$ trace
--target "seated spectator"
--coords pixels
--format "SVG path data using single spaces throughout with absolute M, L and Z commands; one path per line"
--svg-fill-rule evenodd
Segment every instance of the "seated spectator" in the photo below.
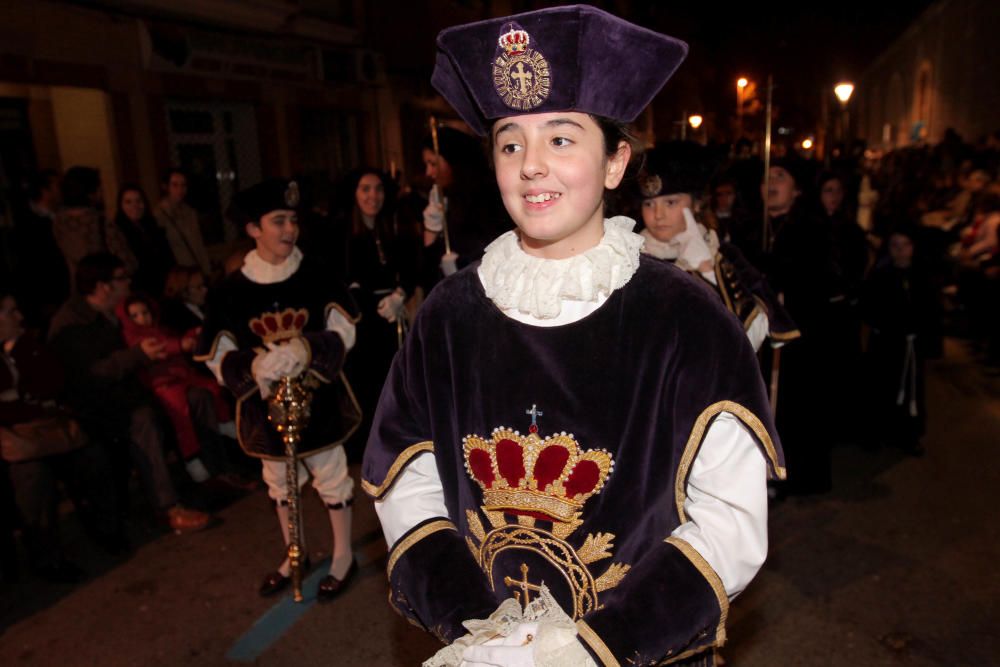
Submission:
M 89 254 L 100 252 L 108 252 L 118 257 L 128 272 L 136 270 L 137 262 L 124 237 L 116 226 L 108 223 L 103 214 L 103 198 L 99 171 L 90 167 L 74 166 L 66 172 L 62 184 L 63 207 L 56 215 L 53 227 L 53 234 L 70 270 L 74 271 L 83 257 Z
M 161 323 L 176 335 L 183 335 L 192 330 L 202 326 L 204 319 L 204 309 L 208 293 L 205 275 L 198 269 L 193 267 L 175 266 L 168 271 L 165 282 L 163 292 Z
M 136 260 L 137 266 L 132 278 L 133 289 L 137 289 L 149 295 L 157 295 L 161 292 L 167 272 L 174 263 L 173 255 L 164 233 L 153 217 L 145 194 L 139 186 L 134 184 L 124 184 L 119 191 L 116 216 L 114 220 L 116 228 L 121 232 Z
M 165 345 L 166 357 L 138 370 L 138 378 L 157 398 L 173 424 L 178 446 L 188 473 L 195 482 L 204 482 L 211 476 L 201 457 L 202 447 L 193 420 L 201 415 L 192 414 L 188 395 L 199 388 L 211 394 L 214 413 L 208 424 L 202 423 L 201 427 L 235 439 L 236 433 L 231 411 L 215 378 L 198 374 L 185 358 L 185 354 L 192 353 L 201 327 L 196 327 L 182 337 L 172 335 L 157 322 L 155 303 L 147 297 L 133 294 L 118 307 L 117 314 L 122 323 L 125 342 L 131 346 L 141 345 L 144 340 L 155 340 Z
M 205 513 L 185 508 L 179 504 L 164 456 L 162 431 L 138 377 L 138 371 L 167 357 L 166 344 L 150 337 L 131 347 L 126 345 L 114 310 L 128 296 L 130 277 L 122 261 L 110 253 L 95 253 L 82 258 L 76 272 L 76 293 L 54 316 L 49 334 L 51 343 L 66 372 L 66 399 L 76 411 L 87 431 L 112 449 L 111 460 L 120 500 L 127 500 L 128 460 L 134 462 L 154 511 L 176 531 L 181 532 L 204 529 L 210 518 Z
M 99 447 L 90 444 L 77 423 L 54 402 L 64 385 L 61 367 L 50 351 L 33 336 L 24 332 L 17 303 L 8 290 L 0 288 L 0 452 L 9 469 L 9 476 L 23 524 L 22 534 L 31 569 L 40 577 L 56 582 L 73 583 L 83 574 L 65 555 L 58 536 L 57 481 L 61 483 L 71 498 L 84 525 L 102 545 L 116 552 L 126 547 L 111 490 L 105 485 L 107 463 Z

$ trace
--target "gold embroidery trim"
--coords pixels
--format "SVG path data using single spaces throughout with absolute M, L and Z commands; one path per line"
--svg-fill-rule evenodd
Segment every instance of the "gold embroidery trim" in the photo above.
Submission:
M 678 549 L 698 570 L 710 585 L 715 595 L 720 608 L 720 619 L 716 632 L 715 645 L 721 646 L 726 641 L 725 626 L 729 609 L 729 600 L 720 577 L 698 551 L 683 539 L 671 536 L 664 540 Z
M 413 531 L 398 542 L 393 548 L 389 557 L 387 567 L 387 576 L 391 577 L 392 572 L 398 559 L 410 548 L 417 543 L 431 534 L 444 530 L 452 530 L 458 532 L 456 527 L 450 520 L 442 519 L 438 519 L 430 522 Z
M 585 621 L 579 620 L 575 624 L 580 635 L 583 639 L 591 648 L 604 665 L 604 667 L 620 667 L 620 664 L 608 648 L 603 641 Z
M 782 333 L 775 332 L 769 333 L 769 337 L 775 340 L 782 341 L 789 341 L 801 337 L 801 332 L 797 329 L 787 332 L 780 332 Z
M 194 355 L 193 358 L 195 361 L 202 362 L 208 361 L 214 358 L 216 354 L 218 346 L 223 336 L 228 337 L 236 348 L 237 350 L 235 334 L 227 330 L 222 330 L 218 332 L 213 340 L 211 347 L 208 353 L 203 355 Z
M 400 454 L 392 465 L 386 475 L 385 479 L 381 484 L 377 486 L 371 483 L 366 480 L 362 480 L 362 487 L 364 491 L 374 498 L 378 499 L 391 487 L 397 476 L 413 457 L 423 452 L 433 452 L 433 444 L 430 440 L 420 442 L 410 446 Z
M 763 446 L 777 477 L 781 479 L 786 479 L 786 469 L 779 465 L 775 447 L 766 429 L 757 417 L 751 411 L 739 404 L 732 401 L 720 401 L 706 408 L 697 419 L 691 432 L 679 465 L 675 482 L 675 492 L 676 506 L 681 523 L 688 521 L 683 506 L 686 498 L 685 487 L 688 473 L 710 423 L 720 412 L 729 412 L 735 416 L 754 433 Z
M 329 318 L 329 315 L 332 310 L 336 310 L 349 322 L 356 325 L 361 319 L 361 313 L 356 317 L 351 316 L 341 305 L 335 302 L 331 302 L 324 308 L 324 327 Z

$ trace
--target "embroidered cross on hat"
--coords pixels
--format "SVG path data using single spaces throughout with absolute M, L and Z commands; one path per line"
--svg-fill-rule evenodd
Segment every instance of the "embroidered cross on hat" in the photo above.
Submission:
M 688 53 L 687 43 L 637 26 L 591 6 L 577 5 L 545 9 L 452 27 L 441 32 L 437 39 L 438 52 L 432 83 L 474 131 L 485 136 L 492 121 L 502 117 L 558 111 L 580 111 L 626 123 L 634 120 L 670 77 Z

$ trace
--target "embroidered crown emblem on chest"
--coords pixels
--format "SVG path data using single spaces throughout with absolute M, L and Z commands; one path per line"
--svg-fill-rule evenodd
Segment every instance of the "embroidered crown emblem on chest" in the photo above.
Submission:
M 541 439 L 534 426 L 526 437 L 508 428 L 501 427 L 494 430 L 490 440 L 474 435 L 465 436 L 463 443 L 466 470 L 483 490 L 484 509 L 556 522 L 571 522 L 576 518 L 587 499 L 600 492 L 613 468 L 613 459 L 607 451 L 599 449 L 582 451 L 572 434 L 561 433 Z
M 303 308 L 297 309 L 287 308 L 282 311 L 265 313 L 250 320 L 249 325 L 251 330 L 262 339 L 265 344 L 275 343 L 301 336 L 303 330 L 309 319 L 308 309 Z

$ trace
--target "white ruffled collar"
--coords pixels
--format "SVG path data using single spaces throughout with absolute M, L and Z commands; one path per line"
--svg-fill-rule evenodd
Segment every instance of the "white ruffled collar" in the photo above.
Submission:
M 604 220 L 604 235 L 599 244 L 582 253 L 566 259 L 545 259 L 530 255 L 522 250 L 516 230 L 505 233 L 487 247 L 478 271 L 487 296 L 503 311 L 515 309 L 519 312 L 540 319 L 553 319 L 560 315 L 563 300 L 598 302 L 626 284 L 638 269 L 643 238 L 632 232 L 635 222 L 623 215 Z
M 660 241 L 654 237 L 647 227 L 639 232 L 646 242 L 641 252 L 663 260 L 676 261 L 686 270 L 694 270 L 690 267 L 682 260 L 678 261 L 683 249 L 681 243 L 674 240 L 668 241 Z M 716 232 L 707 228 L 702 223 L 697 224 L 699 232 L 713 258 L 719 250 L 720 242 Z
M 259 284 L 269 284 L 281 282 L 287 279 L 297 271 L 304 256 L 298 247 L 294 247 L 292 252 L 283 263 L 276 265 L 266 262 L 254 249 L 245 256 L 241 271 L 250 280 Z

